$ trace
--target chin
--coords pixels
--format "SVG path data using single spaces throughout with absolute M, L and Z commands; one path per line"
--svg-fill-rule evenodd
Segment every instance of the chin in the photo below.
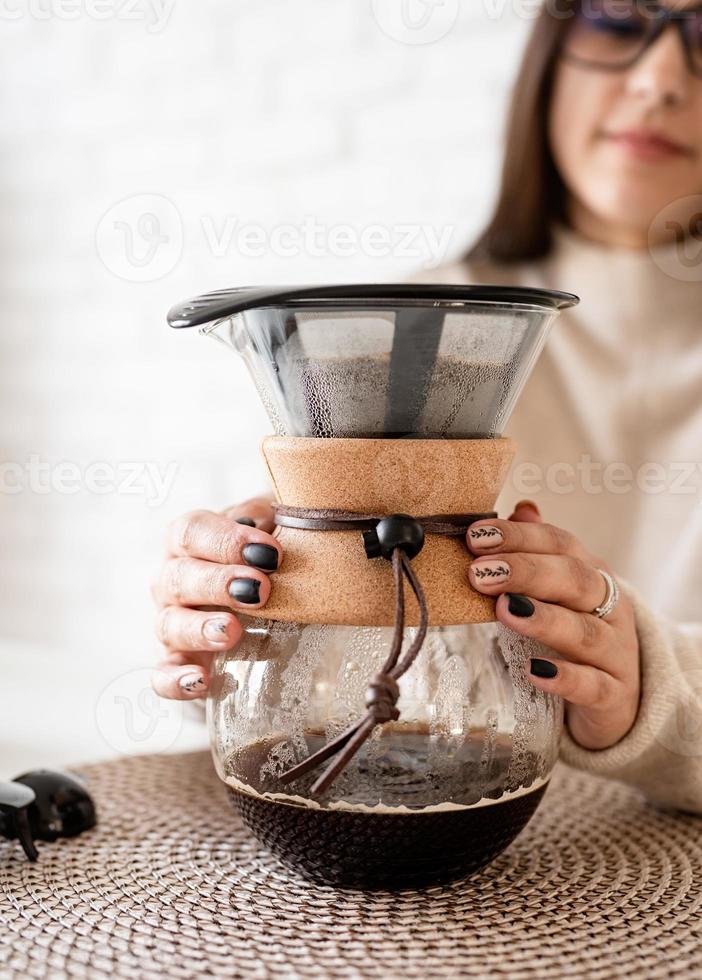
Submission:
M 615 181 L 610 180 L 597 187 L 588 188 L 587 199 L 591 210 L 603 221 L 615 227 L 628 228 L 634 233 L 647 235 L 651 226 L 662 211 L 670 207 L 672 202 L 681 197 L 681 190 L 652 185 L 650 180 L 645 181 L 632 179 L 628 177 Z

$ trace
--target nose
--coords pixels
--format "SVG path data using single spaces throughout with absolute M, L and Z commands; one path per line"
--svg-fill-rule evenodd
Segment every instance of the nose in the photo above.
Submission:
M 631 93 L 644 102 L 651 108 L 669 107 L 673 109 L 684 104 L 689 97 L 691 82 L 691 77 L 681 36 L 673 26 L 669 25 L 640 61 L 629 72 L 626 85 Z

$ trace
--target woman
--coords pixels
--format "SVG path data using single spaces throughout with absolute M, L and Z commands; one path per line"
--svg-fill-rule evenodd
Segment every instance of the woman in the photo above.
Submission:
M 497 617 L 516 632 L 542 640 L 555 654 L 550 660 L 532 660 L 530 679 L 535 688 L 564 696 L 568 713 L 561 757 L 575 766 L 635 784 L 656 802 L 702 813 L 702 628 L 697 585 L 702 569 L 699 445 L 702 440 L 702 345 L 698 336 L 702 306 L 702 257 L 693 250 L 702 227 L 702 10 L 691 3 L 659 6 L 642 0 L 584 0 L 580 3 L 549 1 L 537 21 L 514 93 L 500 195 L 492 221 L 464 263 L 431 276 L 446 282 L 498 282 L 566 289 L 582 295 L 582 306 L 562 317 L 525 390 L 507 433 L 517 439 L 519 456 L 499 507 L 510 519 L 482 522 L 490 531 L 468 536 L 471 585 L 497 599 Z M 221 515 L 205 512 L 186 515 L 169 530 L 169 555 L 154 591 L 160 608 L 159 635 L 170 653 L 153 678 L 157 691 L 166 697 L 195 698 L 206 691 L 211 653 L 236 643 L 241 630 L 234 613 L 264 607 L 283 554 L 275 538 L 269 501 L 252 500 Z M 601 607 L 612 591 L 602 568 L 617 579 L 621 594 L 612 612 Z M 484 576 L 485 567 L 506 569 L 501 576 Z

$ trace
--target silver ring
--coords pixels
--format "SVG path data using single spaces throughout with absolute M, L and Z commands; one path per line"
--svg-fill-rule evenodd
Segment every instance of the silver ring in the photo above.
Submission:
M 619 588 L 615 580 L 608 572 L 601 568 L 596 569 L 602 575 L 607 587 L 607 592 L 604 601 L 592 611 L 592 614 L 598 618 L 604 618 L 613 612 L 619 600 L 620 593 Z

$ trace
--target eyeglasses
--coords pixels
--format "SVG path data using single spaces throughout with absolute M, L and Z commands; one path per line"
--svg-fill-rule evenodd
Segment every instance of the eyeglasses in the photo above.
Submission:
M 633 66 L 671 25 L 678 31 L 684 49 L 689 70 L 698 78 L 702 78 L 702 4 L 692 8 L 672 10 L 650 0 L 581 0 L 561 48 L 561 57 L 587 68 L 606 71 L 623 71 Z

